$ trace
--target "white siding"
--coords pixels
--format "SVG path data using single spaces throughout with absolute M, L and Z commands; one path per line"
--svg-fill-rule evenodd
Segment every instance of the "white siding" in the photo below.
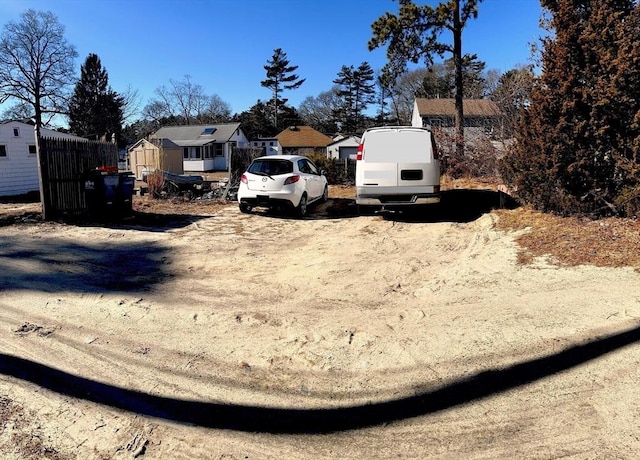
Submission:
M 6 150 L 6 157 L 0 157 L 0 196 L 18 195 L 39 190 L 36 155 L 29 153 L 29 145 L 35 145 L 35 136 L 33 126 L 17 122 L 9 122 L 0 125 L 0 145 L 4 145 Z M 14 129 L 18 129 L 18 136 L 14 136 Z
M 412 115 L 412 126 L 415 127 L 424 127 L 422 116 L 420 115 L 417 104 L 417 101 L 414 100 L 414 105 Z
M 35 131 L 32 125 L 16 121 L 0 123 L 0 145 L 4 145 L 7 153 L 6 157 L 0 157 L 0 196 L 19 195 L 39 190 L 39 183 L 37 161 L 36 155 L 29 153 L 29 145 L 35 146 Z M 56 138 L 68 138 L 86 140 L 71 135 L 42 128 L 40 136 Z M 17 130 L 17 137 L 13 131 Z

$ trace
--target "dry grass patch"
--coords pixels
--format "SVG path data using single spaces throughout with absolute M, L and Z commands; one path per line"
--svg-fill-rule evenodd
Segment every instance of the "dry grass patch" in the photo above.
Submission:
M 640 271 L 640 222 L 636 219 L 624 219 L 612 218 L 597 220 L 573 217 L 566 218 L 538 212 L 526 207 L 513 210 L 499 210 L 494 212 L 499 218 L 496 226 L 498 230 L 511 231 L 527 230 L 518 236 L 517 241 L 522 248 L 517 260 L 521 263 L 530 263 L 535 257 L 549 256 L 558 264 L 571 266 L 580 265 L 592 265 L 600 267 L 634 267 Z

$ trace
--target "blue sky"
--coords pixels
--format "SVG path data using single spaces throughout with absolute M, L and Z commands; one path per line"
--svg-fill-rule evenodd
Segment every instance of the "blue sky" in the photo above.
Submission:
M 274 48 L 282 48 L 292 65 L 298 65 L 296 73 L 307 80 L 298 90 L 284 92 L 294 108 L 305 98 L 329 90 L 341 67 L 368 62 L 376 71 L 386 63 L 384 48 L 368 52 L 367 43 L 371 36 L 371 24 L 387 11 L 398 13 L 398 3 L 391 0 L 0 0 L 0 27 L 9 21 L 19 21 L 20 14 L 30 8 L 54 13 L 66 29 L 66 38 L 78 51 L 77 70 L 91 52 L 97 54 L 108 73 L 111 87 L 116 91 L 125 91 L 128 86 L 138 91 L 144 106 L 153 96 L 156 88 L 190 74 L 192 83 L 201 84 L 208 95 L 216 94 L 230 105 L 233 113 L 243 112 L 260 100 L 267 101 L 271 96 L 270 91 L 259 84 L 266 76 L 263 67 L 272 56 Z M 541 11 L 539 0 L 485 0 L 480 4 L 478 18 L 469 22 L 463 34 L 463 53 L 474 53 L 491 68 L 504 72 L 530 61 L 530 46 L 541 34 L 539 23 Z M 439 0 L 427 0 L 429 4 L 436 5 Z

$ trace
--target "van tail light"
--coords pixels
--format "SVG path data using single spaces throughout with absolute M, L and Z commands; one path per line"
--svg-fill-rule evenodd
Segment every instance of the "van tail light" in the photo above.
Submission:
M 284 185 L 287 185 L 295 183 L 299 181 L 300 180 L 300 176 L 298 175 L 294 175 L 290 176 L 284 181 Z
M 248 180 L 246 174 L 242 174 L 240 179 L 242 183 L 247 184 L 248 182 Z
M 358 144 L 356 160 L 361 160 L 363 159 L 364 149 L 364 144 L 362 143 Z

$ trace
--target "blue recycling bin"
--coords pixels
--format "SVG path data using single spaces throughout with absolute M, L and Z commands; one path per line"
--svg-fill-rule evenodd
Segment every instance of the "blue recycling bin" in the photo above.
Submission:
M 135 177 L 132 172 L 123 172 L 119 174 L 118 205 L 120 215 L 124 217 L 133 214 L 132 205 L 132 201 L 135 185 Z

